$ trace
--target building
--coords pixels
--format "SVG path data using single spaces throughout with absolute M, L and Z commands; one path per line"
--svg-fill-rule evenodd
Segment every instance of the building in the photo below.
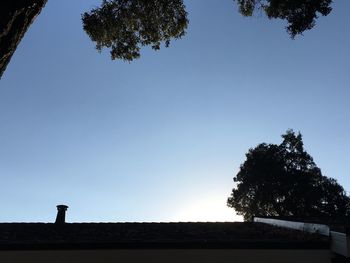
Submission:
M 218 263 L 247 262 L 299 262 L 331 262 L 334 254 L 331 250 L 330 237 L 316 231 L 313 233 L 274 225 L 264 222 L 201 223 L 65 223 L 65 206 L 58 206 L 59 210 L 55 223 L 0 223 L 0 262 L 4 263 L 31 262 L 39 263 L 44 262 L 54 263 L 59 262 L 69 263 L 74 262 L 150 262 L 154 263 L 161 262 L 198 262 L 205 263 L 214 262 Z

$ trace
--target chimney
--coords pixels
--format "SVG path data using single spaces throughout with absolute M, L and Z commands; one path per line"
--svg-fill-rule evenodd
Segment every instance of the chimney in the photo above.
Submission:
M 65 223 L 65 219 L 66 211 L 68 208 L 68 206 L 64 205 L 57 205 L 57 215 L 56 219 L 55 224 L 63 224 Z

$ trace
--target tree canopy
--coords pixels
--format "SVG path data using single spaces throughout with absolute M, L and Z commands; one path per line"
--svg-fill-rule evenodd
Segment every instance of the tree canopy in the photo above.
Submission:
M 286 29 L 292 38 L 299 34 L 301 34 L 305 31 L 313 28 L 319 15 L 327 16 L 332 10 L 331 5 L 333 0 L 237 0 L 239 7 L 240 13 L 245 16 L 251 16 L 258 10 L 262 11 L 271 19 L 280 19 L 285 20 L 289 23 Z
M 227 201 L 228 206 L 234 208 L 239 215 L 243 215 L 245 220 L 250 220 L 255 216 L 275 216 L 304 218 L 327 217 L 334 217 L 338 218 L 343 217 L 349 214 L 350 199 L 346 194 L 342 186 L 338 184 L 336 180 L 322 175 L 321 171 L 314 162 L 312 157 L 304 150 L 302 135 L 289 130 L 282 136 L 283 140 L 280 145 L 263 143 L 248 151 L 246 155 L 246 161 L 241 165 L 240 170 L 234 178 L 236 185 Z
M 157 51 L 162 45 L 169 46 L 171 40 L 180 38 L 184 36 L 189 22 L 187 16 L 184 0 L 103 0 L 100 6 L 82 14 L 83 28 L 92 41 L 96 43 L 96 48 L 100 51 L 105 48 L 110 50 L 111 58 L 131 61 L 140 57 L 140 51 L 143 46 L 150 46 Z M 327 16 L 332 10 L 332 0 L 232 0 L 238 4 L 240 13 L 245 16 L 251 16 L 260 11 L 265 14 L 271 19 L 281 19 L 287 22 L 287 31 L 292 38 L 314 27 L 319 15 Z M 0 6 L 0 78 L 24 34 L 31 23 L 40 12 L 47 0 L 19 0 L 15 1 L 4 1 Z
M 183 0 L 103 0 L 101 6 L 83 14 L 82 19 L 84 29 L 92 41 L 96 42 L 96 48 L 100 51 L 104 48 L 110 49 L 111 59 L 119 59 L 130 61 L 140 57 L 140 50 L 142 46 L 151 45 L 153 49 L 158 50 L 163 42 L 167 48 L 171 39 L 178 39 L 185 35 L 185 31 L 188 25 L 187 13 Z M 299 34 L 314 27 L 319 14 L 326 16 L 331 12 L 331 8 L 332 0 L 234 0 L 238 5 L 240 13 L 245 16 L 252 16 L 259 10 L 264 12 L 269 19 L 281 19 L 288 21 L 287 31 L 292 38 Z
M 94 9 L 89 12 L 85 12 L 82 16 L 83 26 L 85 31 L 96 44 L 97 50 L 101 51 L 103 47 L 111 48 L 111 59 L 120 59 L 130 61 L 136 58 L 140 57 L 140 47 L 147 45 L 151 45 L 153 49 L 158 50 L 163 42 L 168 47 L 171 39 L 181 38 L 185 33 L 188 23 L 187 14 L 182 0 L 116 0 L 112 1 L 104 0 L 99 8 Z

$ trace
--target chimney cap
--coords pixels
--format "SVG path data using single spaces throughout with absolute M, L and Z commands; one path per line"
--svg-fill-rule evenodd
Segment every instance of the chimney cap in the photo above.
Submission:
M 67 210 L 68 208 L 68 206 L 66 205 L 58 205 L 56 206 L 58 210 Z

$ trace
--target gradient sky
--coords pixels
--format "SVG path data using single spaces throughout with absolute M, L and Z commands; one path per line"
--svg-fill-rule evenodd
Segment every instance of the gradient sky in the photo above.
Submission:
M 131 63 L 110 60 L 108 51 L 98 54 L 82 27 L 80 14 L 100 4 L 98 0 L 49 0 L 43 11 L 25 35 L 0 82 L 0 170 L 1 182 L 0 201 L 1 205 L 0 222 L 27 221 L 53 222 L 56 214 L 56 204 L 69 204 L 67 221 L 230 221 L 239 220 L 232 209 L 226 207 L 226 200 L 234 186 L 232 179 L 238 171 L 248 149 L 262 142 L 281 143 L 280 135 L 290 128 L 302 132 L 306 150 L 311 154 L 324 175 L 335 178 L 350 192 L 350 139 L 350 45 L 349 16 L 350 4 L 349 0 L 335 0 L 331 14 L 318 20 L 315 28 L 292 41 L 284 30 L 285 22 L 270 21 L 263 17 L 242 18 L 232 0 L 185 0 L 190 21 L 187 36 L 156 52 L 147 47 L 143 49 L 141 59 Z

